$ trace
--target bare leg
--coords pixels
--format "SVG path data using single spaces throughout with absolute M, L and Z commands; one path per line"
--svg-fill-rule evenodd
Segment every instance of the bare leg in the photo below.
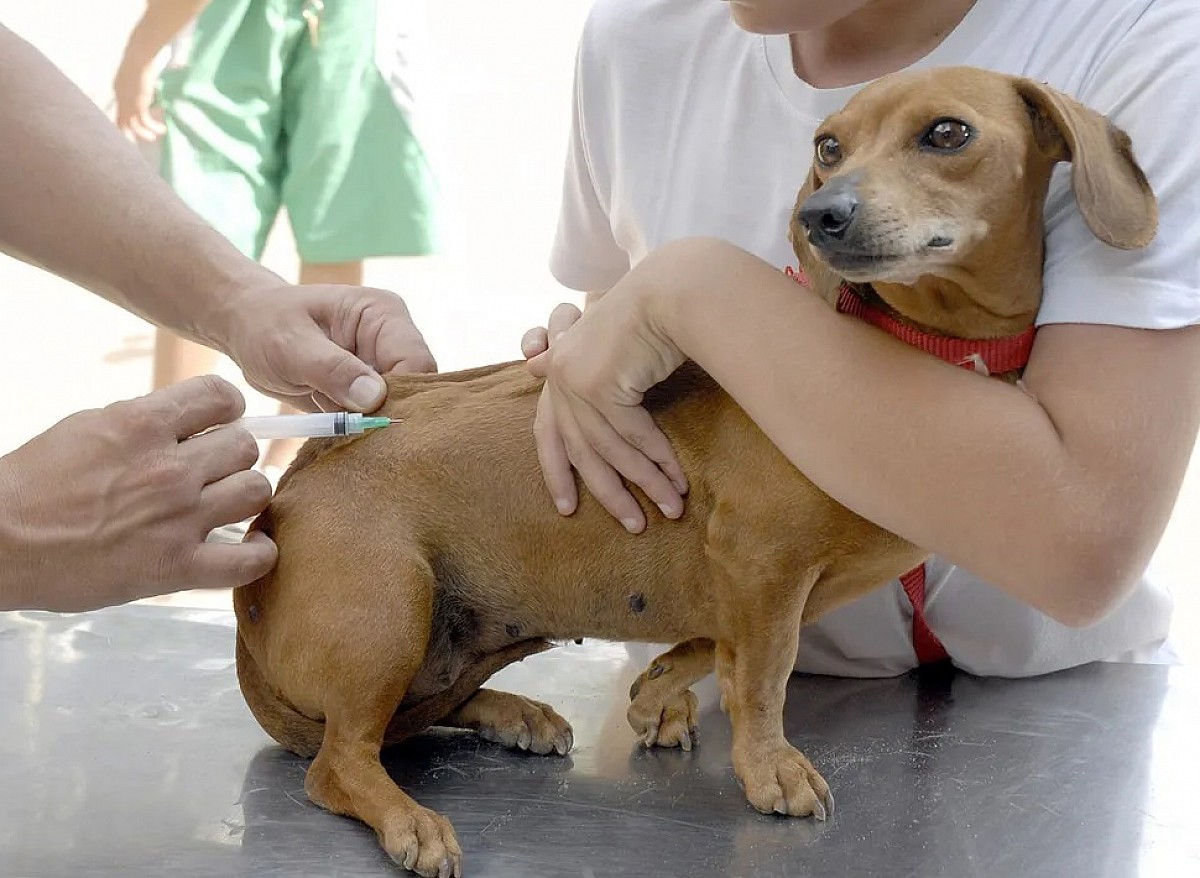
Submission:
M 359 261 L 335 263 L 314 263 L 302 262 L 300 266 L 299 284 L 328 284 L 361 286 L 363 281 L 364 262 Z
M 152 389 L 156 390 L 192 377 L 212 373 L 216 368 L 220 355 L 215 351 L 182 338 L 167 330 L 157 329 L 155 333 L 155 344 L 152 373 Z

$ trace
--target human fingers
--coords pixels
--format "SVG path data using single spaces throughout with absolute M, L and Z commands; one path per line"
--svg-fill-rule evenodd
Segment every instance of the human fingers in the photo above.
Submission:
M 272 487 L 265 475 L 253 470 L 242 470 L 203 487 L 200 499 L 200 513 L 205 533 L 220 527 L 245 520 L 263 511 L 272 500 Z
M 558 428 L 548 390 L 543 388 L 538 401 L 534 425 L 535 442 L 544 483 L 560 514 L 569 515 L 577 509 L 578 495 L 574 473 L 560 432 Z
M 267 574 L 275 565 L 278 555 L 277 546 L 264 534 L 255 530 L 240 544 L 213 542 L 200 543 L 192 554 L 188 573 L 193 587 L 216 588 L 224 587 L 233 588 L 248 584 Z
M 205 485 L 211 484 L 238 472 L 248 470 L 258 459 L 259 447 L 252 435 L 243 428 L 235 426 L 225 426 L 188 438 L 180 443 L 179 451 L 188 465 L 201 476 Z

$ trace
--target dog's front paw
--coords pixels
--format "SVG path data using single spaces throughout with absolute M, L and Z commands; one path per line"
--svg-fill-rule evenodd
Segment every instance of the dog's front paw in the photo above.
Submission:
M 462 852 L 450 822 L 439 814 L 423 807 L 415 805 L 389 816 L 378 829 L 379 841 L 394 862 L 425 878 L 462 878 Z
M 627 711 L 628 722 L 645 747 L 678 747 L 689 752 L 698 738 L 697 727 L 698 701 L 694 693 L 689 689 L 673 695 L 664 701 L 646 695 L 648 690 L 642 690 L 632 701 Z
M 494 699 L 478 728 L 478 735 L 485 740 L 502 744 L 507 747 L 544 755 L 552 753 L 565 756 L 573 746 L 573 732 L 570 725 L 549 705 L 511 693 L 496 693 L 498 697 Z
M 829 786 L 805 756 L 791 745 L 785 744 L 763 751 L 750 753 L 740 758 L 735 755 L 734 769 L 750 803 L 762 813 L 792 816 L 812 816 L 823 821 L 834 811 L 834 801 Z

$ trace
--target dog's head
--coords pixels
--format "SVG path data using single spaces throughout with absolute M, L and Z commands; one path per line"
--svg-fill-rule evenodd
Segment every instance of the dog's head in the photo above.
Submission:
M 888 76 L 864 89 L 817 129 L 811 173 L 799 196 L 789 232 L 802 266 L 817 282 L 818 291 L 831 299 L 830 285 L 844 280 L 870 286 L 891 307 L 918 325 L 948 334 L 979 338 L 1015 331 L 1032 323 L 1040 303 L 1043 244 L 1042 210 L 1053 165 L 1071 161 L 1073 187 L 1083 218 L 1096 236 L 1113 247 L 1128 249 L 1146 246 L 1156 233 L 1157 206 L 1149 185 L 1133 156 L 1128 136 L 1099 114 L 1059 92 L 1032 81 L 961 66 Z

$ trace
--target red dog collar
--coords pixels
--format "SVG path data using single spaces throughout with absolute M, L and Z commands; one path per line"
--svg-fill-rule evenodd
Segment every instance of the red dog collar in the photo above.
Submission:
M 839 312 L 854 316 L 884 331 L 908 345 L 933 355 L 950 364 L 971 369 L 986 375 L 1018 371 L 1027 366 L 1037 329 L 1032 326 L 1018 334 L 1001 338 L 975 340 L 936 335 L 907 324 L 868 302 L 849 285 L 843 282 L 836 307 Z M 787 275 L 802 285 L 808 286 L 808 280 L 802 269 L 794 270 L 789 267 L 784 271 Z

